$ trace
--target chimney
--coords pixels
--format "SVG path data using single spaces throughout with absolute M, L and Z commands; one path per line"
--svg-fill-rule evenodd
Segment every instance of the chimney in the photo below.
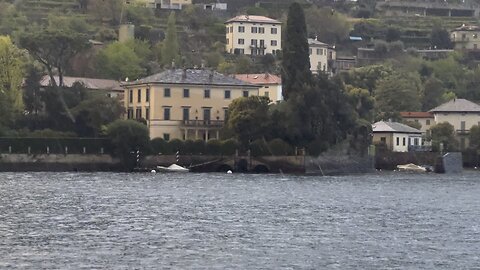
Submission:
M 185 68 L 183 68 L 182 73 L 182 78 L 183 80 L 187 78 L 187 69 Z
M 214 76 L 214 72 L 212 69 L 209 74 L 209 81 L 212 82 Z

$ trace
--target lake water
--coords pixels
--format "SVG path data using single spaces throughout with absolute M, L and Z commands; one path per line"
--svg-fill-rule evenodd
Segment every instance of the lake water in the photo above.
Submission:
M 480 172 L 470 172 L 461 175 L 415 174 L 386 173 L 360 176 L 316 177 L 271 175 L 209 174 L 130 174 L 108 173 L 0 173 L 0 269 L 267 269 L 480 269 Z

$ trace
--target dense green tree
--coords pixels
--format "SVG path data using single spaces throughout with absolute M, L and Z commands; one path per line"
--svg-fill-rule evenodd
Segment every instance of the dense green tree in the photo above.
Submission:
M 26 49 L 34 59 L 40 62 L 45 68 L 49 76 L 51 82 L 54 87 L 59 86 L 63 86 L 63 76 L 69 62 L 76 54 L 83 51 L 89 47 L 88 39 L 85 35 L 72 31 L 68 31 L 64 29 L 56 29 L 58 30 L 49 29 L 37 30 L 22 33 L 19 38 L 20 46 Z M 58 75 L 58 80 L 53 76 Z
M 379 114 L 380 118 L 386 119 L 387 118 L 396 118 L 399 112 L 404 111 L 419 111 L 421 108 L 421 82 L 419 76 L 414 73 L 395 73 L 379 81 L 375 90 L 376 109 Z
M 122 22 L 123 7 L 125 5 L 123 0 L 89 0 L 88 4 L 90 5 L 89 9 L 94 18 L 98 21 L 102 22 L 106 20 L 110 21 L 111 25 L 117 25 Z
M 381 65 L 372 65 L 368 66 L 354 69 L 348 73 L 343 74 L 345 83 L 353 86 L 359 88 L 367 89 L 371 94 L 375 88 L 378 81 L 392 74 L 393 70 L 391 66 Z
M 422 100 L 422 110 L 424 111 L 428 111 L 445 102 L 444 97 L 445 92 L 446 92 L 443 85 L 441 81 L 434 77 L 430 77 L 425 81 L 424 86 L 424 94 Z
M 105 78 L 120 80 L 123 80 L 127 78 L 133 80 L 145 75 L 147 71 L 142 66 L 142 58 L 137 55 L 132 47 L 124 43 L 116 42 L 109 45 L 98 53 L 96 60 L 96 68 L 99 75 Z
M 477 150 L 477 151 L 480 150 L 480 127 L 479 125 L 475 125 L 470 129 L 469 138 L 470 148 Z
M 447 122 L 438 123 L 429 130 L 431 130 L 430 134 L 431 134 L 429 139 L 431 139 L 433 148 L 436 151 L 454 151 L 458 149 L 458 143 L 455 138 L 455 131 L 453 126 Z M 443 149 L 442 147 L 443 144 Z
M 345 40 L 348 36 L 351 27 L 344 15 L 338 12 L 334 12 L 329 8 L 318 8 L 313 6 L 310 8 L 306 9 L 305 13 L 306 23 L 308 27 L 308 32 L 310 36 L 316 36 L 319 41 L 324 42 L 330 44 L 336 44 L 341 42 Z
M 137 165 L 136 156 L 137 150 L 142 156 L 149 151 L 149 141 L 150 143 L 148 127 L 134 120 L 117 120 L 108 125 L 106 131 L 107 135 L 110 139 L 114 149 L 115 156 L 120 158 L 126 170 L 131 170 Z
M 315 77 L 313 84 L 304 90 L 303 95 L 296 95 L 287 101 L 287 110 L 285 111 L 287 140 L 293 145 L 304 146 L 315 140 L 320 140 L 322 142 L 314 145 L 322 145 L 322 149 L 345 139 L 347 134 L 355 127 L 356 114 L 353 108 L 350 104 L 347 96 L 340 82 L 327 79 L 327 75 L 320 75 Z
M 175 13 L 171 12 L 168 18 L 167 25 L 167 30 L 161 53 L 162 57 L 162 64 L 165 66 L 170 66 L 174 61 L 178 67 L 180 64 L 180 56 L 179 45 L 177 35 L 176 24 Z
M 75 118 L 76 133 L 80 136 L 96 137 L 102 134 L 102 132 L 108 124 L 117 120 L 123 115 L 124 111 L 123 105 L 121 104 L 120 100 L 100 94 L 90 94 L 88 98 L 80 102 L 77 106 L 72 109 L 72 113 Z
M 391 42 L 400 40 L 401 35 L 401 31 L 398 29 L 393 27 L 389 27 L 386 32 L 386 36 L 385 39 L 387 42 Z
M 311 77 L 309 57 L 309 50 L 307 38 L 307 32 L 304 13 L 302 7 L 297 3 L 293 3 L 289 9 L 286 28 L 284 41 L 282 45 L 283 60 L 282 65 L 282 74 L 283 96 L 287 101 L 291 96 L 293 94 L 302 92 L 306 85 L 309 85 L 311 81 Z
M 226 124 L 226 128 L 231 130 L 235 133 L 238 140 L 245 148 L 248 144 L 248 143 L 256 139 L 261 138 L 266 133 L 268 124 L 268 114 L 269 100 L 267 97 L 255 96 L 251 96 L 247 98 L 238 98 L 232 101 L 228 108 L 229 114 Z
M 75 117 L 72 112 L 73 108 L 79 105 L 82 100 L 86 99 L 87 95 L 87 91 L 84 85 L 80 83 L 74 83 L 70 88 L 62 87 L 48 87 L 42 92 L 41 97 L 42 101 L 45 105 L 45 112 L 49 122 L 48 124 L 51 129 L 63 131 L 73 131 L 75 126 Z
M 26 74 L 24 85 L 23 98 L 25 106 L 25 113 L 32 115 L 38 115 L 42 108 L 41 94 L 40 89 L 41 91 L 41 85 L 40 81 L 42 80 L 43 74 L 33 65 L 28 67 Z
M 447 58 L 438 60 L 428 63 L 432 71 L 432 74 L 437 78 L 442 81 L 443 84 L 446 89 L 455 92 L 464 77 L 465 73 L 465 68 L 456 60 L 454 55 L 451 55 Z
M 375 100 L 374 98 L 367 89 L 360 88 L 354 87 L 350 85 L 346 85 L 346 92 L 348 96 L 350 104 L 354 107 L 359 117 L 366 120 L 373 121 L 373 110 L 375 106 Z
M 15 120 L 15 116 L 22 112 L 24 105 L 23 106 L 22 89 L 22 82 L 24 75 L 24 66 L 25 54 L 13 44 L 8 36 L 0 36 L 0 124 L 7 125 L 5 124 L 10 124 Z
M 21 31 L 29 24 L 28 18 L 21 12 L 15 7 L 17 6 L 11 3 L 0 2 L 0 35 L 14 35 L 16 32 Z
M 434 27 L 430 35 L 430 44 L 432 48 L 437 49 L 451 49 L 453 48 L 453 44 L 450 38 L 450 36 L 449 32 L 445 29 L 437 27 Z

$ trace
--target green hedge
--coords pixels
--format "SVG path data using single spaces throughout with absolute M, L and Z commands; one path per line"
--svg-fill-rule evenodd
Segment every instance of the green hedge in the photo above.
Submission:
M 111 140 L 99 138 L 0 138 L 0 153 L 8 153 L 11 148 L 11 152 L 17 154 L 46 154 L 48 149 L 50 154 L 65 154 L 65 149 L 68 148 L 68 154 L 83 154 L 83 150 L 85 146 L 86 154 L 100 154 L 102 147 L 104 153 L 108 154 L 111 153 L 112 147 L 110 141 Z
M 216 140 L 210 140 L 206 142 L 202 140 L 188 140 L 184 141 L 176 139 L 170 141 L 166 141 L 160 138 L 156 138 L 150 141 L 151 149 L 151 153 L 155 155 L 172 155 L 179 151 L 181 155 L 222 155 L 229 156 L 234 155 L 239 147 L 238 141 L 231 139 L 222 141 Z M 264 140 L 257 140 L 251 143 L 249 148 L 251 152 L 252 156 L 272 156 L 293 155 L 294 153 L 293 147 L 281 139 L 275 139 L 268 142 Z

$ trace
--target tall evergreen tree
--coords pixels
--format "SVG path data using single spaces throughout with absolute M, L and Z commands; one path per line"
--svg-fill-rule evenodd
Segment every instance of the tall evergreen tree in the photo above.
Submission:
M 6 124 L 11 123 L 16 115 L 22 111 L 24 106 L 22 96 L 22 92 L 21 87 L 24 74 L 23 65 L 24 67 L 24 53 L 12 43 L 10 37 L 6 36 L 0 36 L 0 124 Z
M 168 18 L 167 25 L 167 31 L 165 39 L 163 42 L 163 44 L 161 52 L 162 64 L 169 65 L 174 61 L 178 66 L 180 60 L 179 51 L 179 45 L 177 37 L 176 28 L 176 24 L 175 13 L 171 12 Z
M 293 3 L 289 9 L 287 21 L 286 32 L 282 50 L 283 52 L 282 73 L 283 95 L 285 99 L 288 99 L 292 94 L 301 92 L 304 88 L 310 84 L 312 75 L 310 70 L 309 51 L 307 36 L 307 31 L 303 9 L 298 3 Z

